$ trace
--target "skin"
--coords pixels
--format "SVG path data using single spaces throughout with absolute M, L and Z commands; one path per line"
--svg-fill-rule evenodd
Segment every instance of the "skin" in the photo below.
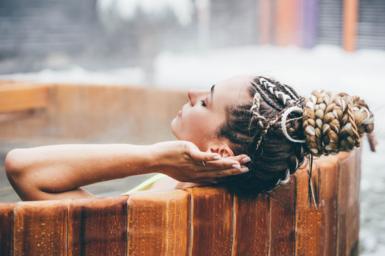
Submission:
M 158 189 L 174 187 L 180 188 L 199 185 L 214 182 L 216 178 L 230 175 L 235 175 L 248 171 L 246 167 L 241 165 L 250 160 L 246 155 L 234 156 L 230 143 L 225 139 L 216 137 L 218 128 L 222 125 L 226 118 L 225 108 L 232 105 L 245 103 L 251 99 L 247 92 L 247 88 L 252 77 L 248 76 L 238 76 L 216 83 L 212 94 L 210 89 L 204 90 L 188 90 L 188 101 L 182 108 L 181 112 L 171 122 L 171 130 L 177 140 L 161 142 L 149 145 L 113 144 L 73 144 L 53 145 L 29 148 L 20 148 L 11 150 L 7 155 L 5 161 L 6 174 L 12 186 L 22 200 L 44 200 L 91 197 L 96 196 L 80 187 L 93 183 L 135 175 L 158 172 L 169 176 L 153 185 L 153 189 Z M 202 166 L 202 159 L 206 164 Z
M 238 76 L 219 82 L 214 85 L 213 93 L 211 96 L 211 90 L 192 90 L 188 91 L 188 96 L 189 100 L 182 108 L 182 113 L 173 119 L 171 123 L 171 128 L 173 133 L 176 138 L 194 142 L 200 149 L 204 151 L 208 150 L 214 152 L 227 156 L 232 156 L 233 153 L 229 146 L 229 141 L 217 138 L 217 130 L 221 124 L 225 122 L 226 115 L 225 108 L 228 106 L 246 103 L 252 99 L 248 94 L 247 89 L 250 84 L 252 77 L 244 76 Z

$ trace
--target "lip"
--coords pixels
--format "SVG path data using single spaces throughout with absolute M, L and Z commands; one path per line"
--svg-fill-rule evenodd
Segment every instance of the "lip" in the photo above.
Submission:
M 186 103 L 185 105 L 183 105 L 179 111 L 178 110 L 177 116 L 181 118 L 183 115 L 184 110 L 187 105 Z

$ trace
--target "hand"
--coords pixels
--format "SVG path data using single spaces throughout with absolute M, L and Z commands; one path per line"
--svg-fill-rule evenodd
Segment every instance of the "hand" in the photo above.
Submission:
M 219 154 L 210 152 L 203 152 L 194 144 L 192 142 L 179 140 L 181 141 L 167 141 L 154 144 L 156 157 L 160 171 L 161 172 L 180 181 L 187 182 L 201 182 L 216 183 L 216 179 L 219 178 L 230 175 L 235 175 L 247 172 L 248 168 L 240 165 L 250 161 L 249 157 L 243 154 L 241 155 L 229 157 L 221 157 Z

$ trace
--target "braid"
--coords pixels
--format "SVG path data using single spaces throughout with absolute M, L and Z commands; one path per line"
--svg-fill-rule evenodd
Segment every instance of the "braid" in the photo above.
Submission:
M 269 78 L 258 76 L 251 81 L 251 85 L 248 90 L 251 99 L 249 103 L 242 105 L 227 107 L 226 112 L 226 121 L 219 129 L 218 136 L 227 138 L 231 144 L 234 154 L 248 154 L 252 160 L 246 164 L 250 171 L 240 175 L 223 177 L 223 183 L 238 192 L 252 194 L 274 189 L 277 185 L 287 183 L 290 179 L 290 174 L 294 173 L 304 161 L 306 156 L 317 156 L 334 153 L 341 151 L 348 151 L 360 145 L 360 139 L 365 132 L 372 134 L 374 128 L 373 115 L 364 101 L 356 96 L 350 96 L 345 93 L 335 94 L 323 91 L 314 91 L 309 98 L 299 96 L 292 87 Z M 309 177 L 309 186 L 312 186 L 310 170 Z
M 280 109 L 292 103 L 297 99 L 298 99 L 298 95 L 295 93 L 294 95 L 292 88 L 290 88 L 291 91 L 289 92 L 289 88 L 286 84 L 286 87 L 282 84 L 275 80 L 263 77 L 258 77 L 258 84 L 262 86 L 262 87 L 265 91 L 270 93 L 271 97 L 274 97 L 281 105 Z
M 300 99 L 296 92 L 291 87 L 281 84 L 274 80 L 264 77 L 258 76 L 253 79 L 249 88 L 249 94 L 252 100 L 248 104 L 230 107 L 226 111 L 227 115 L 225 124 L 219 129 L 218 136 L 227 138 L 231 143 L 235 154 L 247 153 L 253 161 L 247 164 L 251 171 L 242 175 L 224 177 L 224 182 L 231 187 L 250 193 L 262 191 L 269 191 L 290 174 L 294 172 L 304 160 L 304 151 L 301 145 L 291 143 L 290 141 L 283 140 L 284 137 L 280 128 L 279 121 L 281 118 L 281 113 L 285 110 L 286 106 L 294 104 Z M 300 126 L 299 121 L 293 122 L 289 120 L 292 128 L 288 128 L 289 132 L 294 131 L 294 128 Z
M 322 91 L 313 91 L 311 96 L 307 99 L 304 106 L 303 119 L 303 127 L 305 131 L 308 150 L 315 156 L 334 154 L 340 151 L 349 151 L 356 147 L 360 147 L 360 139 L 364 133 L 371 133 L 374 128 L 374 124 L 373 115 L 364 101 L 357 96 L 350 96 L 345 93 L 341 93 L 335 94 L 321 90 Z
M 286 84 L 283 84 L 277 81 L 275 81 L 282 89 L 294 99 L 296 99 L 296 100 L 300 98 L 296 91 L 290 86 Z
M 261 95 L 262 99 L 269 105 L 276 110 L 280 110 L 282 107 L 279 103 L 274 101 L 271 97 L 271 93 L 269 96 L 269 93 L 268 88 L 264 87 L 261 88 L 254 80 L 252 83 L 252 84 L 257 92 Z

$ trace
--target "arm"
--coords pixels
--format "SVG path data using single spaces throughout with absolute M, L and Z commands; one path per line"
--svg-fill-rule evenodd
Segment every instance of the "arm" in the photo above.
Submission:
M 5 162 L 5 166 L 8 178 L 11 184 L 22 200 L 31 200 L 73 198 L 90 197 L 95 196 L 90 193 L 80 188 L 82 186 L 102 181 L 126 177 L 126 176 L 149 173 L 158 171 L 153 152 L 153 145 L 108 144 L 67 144 L 65 145 L 56 145 L 19 149 L 14 149 L 7 154 Z
M 113 144 L 77 144 L 55 145 L 12 150 L 6 155 L 5 165 L 7 176 L 11 184 L 22 200 L 32 200 L 55 199 L 89 197 L 93 195 L 78 187 L 102 181 L 120 178 L 133 175 L 157 172 L 163 173 L 180 181 L 197 182 L 213 181 L 222 176 L 239 174 L 245 172 L 245 168 L 241 168 L 240 164 L 246 159 L 244 155 L 222 158 L 216 153 L 200 151 L 193 143 L 185 141 L 170 141 L 147 145 Z M 206 161 L 206 165 L 202 166 L 202 161 Z

